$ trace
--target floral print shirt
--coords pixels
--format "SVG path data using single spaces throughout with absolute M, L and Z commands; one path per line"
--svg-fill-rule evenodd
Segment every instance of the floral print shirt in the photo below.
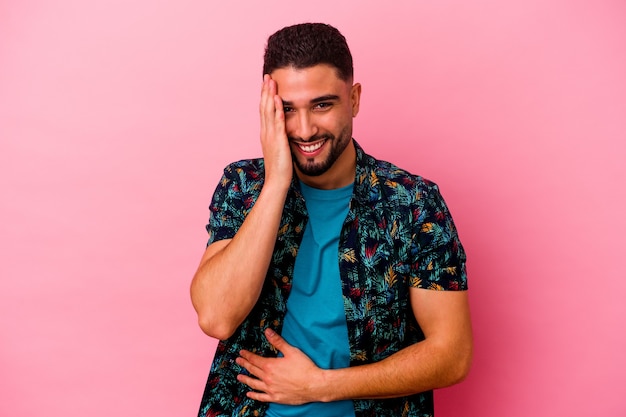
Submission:
M 467 290 L 465 254 L 449 211 L 435 184 L 421 177 L 413 175 L 387 162 L 377 160 L 366 154 L 354 140 L 357 158 L 354 189 L 348 214 L 341 231 L 338 257 L 350 347 L 351 367 L 379 361 L 408 346 L 425 338 L 413 315 L 409 298 L 409 287 L 437 290 Z M 295 176 L 285 202 L 275 248 L 259 301 L 232 337 L 219 342 L 200 406 L 199 416 L 263 416 L 268 405 L 246 397 L 249 388 L 236 380 L 237 375 L 245 370 L 235 363 L 239 350 L 246 349 L 266 357 L 278 355 L 263 335 L 264 328 L 271 327 L 280 334 L 292 280 L 295 260 L 307 221 L 306 207 Z M 238 161 L 227 166 L 210 204 L 209 244 L 217 240 L 233 238 L 257 199 L 264 182 L 264 160 L 260 159 Z M 373 416 L 433 416 L 433 391 L 429 391 L 410 396 L 380 400 L 354 400 L 356 417 Z

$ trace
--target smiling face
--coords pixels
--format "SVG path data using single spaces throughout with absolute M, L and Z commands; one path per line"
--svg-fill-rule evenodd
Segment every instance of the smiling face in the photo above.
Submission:
M 286 132 L 289 139 L 293 159 L 298 177 L 307 184 L 317 188 L 328 189 L 345 186 L 353 182 L 355 170 L 355 151 L 352 143 L 352 118 L 358 114 L 361 87 L 358 83 L 354 85 L 339 78 L 334 67 L 324 64 L 320 64 L 309 68 L 297 69 L 290 67 L 275 69 L 270 76 L 276 81 L 279 95 L 283 101 L 285 116 Z

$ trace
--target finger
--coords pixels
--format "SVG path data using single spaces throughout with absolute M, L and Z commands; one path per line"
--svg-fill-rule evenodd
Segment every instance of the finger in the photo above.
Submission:
M 272 396 L 267 393 L 268 387 L 262 380 L 245 375 L 239 374 L 236 379 L 247 386 L 253 390 L 246 393 L 249 398 L 264 402 L 268 402 L 272 401 Z
M 277 333 L 273 329 L 267 328 L 264 333 L 269 343 L 284 355 L 293 347 L 287 343 L 284 338 L 283 338 Z
M 241 374 L 237 375 L 237 380 L 242 383 L 246 385 L 254 390 L 258 391 L 265 392 L 266 387 L 262 380 L 245 375 Z
M 274 119 L 275 127 L 277 131 L 285 131 L 284 114 L 283 103 L 281 97 L 275 94 L 273 98 L 274 100 L 275 115 Z
M 262 86 L 261 95 L 259 106 L 259 110 L 261 122 L 261 129 L 264 130 L 266 126 L 266 110 L 268 98 L 270 97 L 269 92 L 269 75 L 265 74 L 263 78 L 263 82 Z
M 262 99 L 262 125 L 267 139 L 274 137 L 275 131 L 275 122 L 277 107 L 275 104 L 276 88 L 276 82 L 267 76 Z M 282 100 L 279 108 L 282 109 Z
M 245 369 L 251 374 L 261 379 L 264 375 L 263 369 L 259 365 L 253 362 L 258 361 L 263 358 L 257 356 L 249 352 L 243 351 L 239 354 L 243 355 L 236 359 L 236 363 Z
M 277 402 L 275 401 L 274 401 L 272 396 L 263 392 L 251 391 L 250 391 L 246 393 L 247 397 L 258 401 L 265 402 Z
M 246 350 L 242 350 L 238 353 L 240 354 L 240 358 L 242 358 L 246 361 L 258 366 L 265 358 L 252 352 Z

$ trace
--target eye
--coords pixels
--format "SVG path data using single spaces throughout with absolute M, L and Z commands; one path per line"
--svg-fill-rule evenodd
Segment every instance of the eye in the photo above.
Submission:
M 322 103 L 317 103 L 314 107 L 315 110 L 326 110 L 332 107 L 332 103 L 326 102 L 320 102 Z
M 294 111 L 294 108 L 293 107 L 285 106 L 283 108 L 284 113 L 290 113 Z

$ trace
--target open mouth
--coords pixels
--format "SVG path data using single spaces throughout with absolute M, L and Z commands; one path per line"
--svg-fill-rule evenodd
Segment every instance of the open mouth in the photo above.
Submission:
M 312 153 L 318 150 L 323 146 L 326 141 L 326 139 L 312 143 L 302 144 L 297 144 L 300 150 L 306 153 Z

